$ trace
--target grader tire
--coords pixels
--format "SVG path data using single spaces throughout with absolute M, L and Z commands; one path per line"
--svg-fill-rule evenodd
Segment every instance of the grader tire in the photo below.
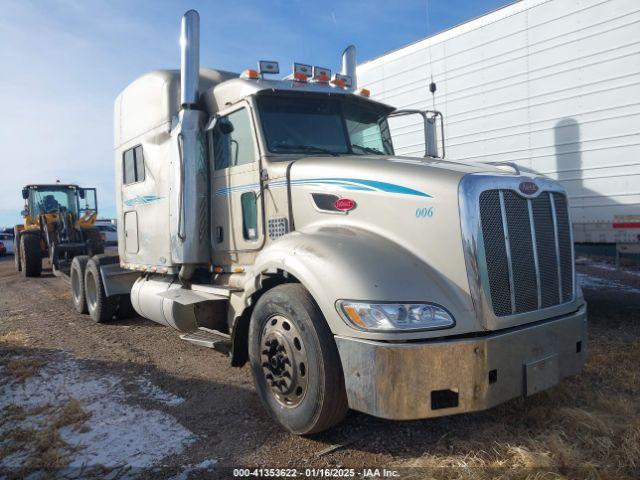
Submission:
M 22 234 L 20 240 L 20 261 L 22 273 L 24 277 L 40 277 L 42 270 L 42 254 L 40 246 L 40 240 L 39 236 L 32 234 Z
M 101 237 L 100 232 L 97 227 L 91 227 L 83 230 L 85 241 L 86 239 L 87 252 L 90 256 L 104 254 L 104 244 Z

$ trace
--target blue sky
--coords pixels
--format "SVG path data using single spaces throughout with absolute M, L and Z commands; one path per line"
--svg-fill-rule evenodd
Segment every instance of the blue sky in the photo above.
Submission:
M 22 206 L 20 191 L 24 184 L 60 180 L 98 188 L 100 210 L 103 216 L 114 216 L 112 117 L 113 100 L 124 87 L 143 72 L 159 68 L 179 68 L 178 41 L 180 16 L 189 8 L 196 8 L 201 14 L 201 62 L 203 66 L 238 71 L 255 66 L 258 59 L 278 60 L 284 75 L 294 60 L 338 69 L 341 50 L 351 42 L 357 46 L 359 63 L 513 2 L 509 0 L 429 0 L 429 30 L 427 26 L 427 0 L 258 1 L 70 0 L 0 0 L 0 103 L 3 107 L 0 122 L 0 144 L 3 150 L 0 165 L 0 226 L 9 226 L 20 221 L 19 212 Z

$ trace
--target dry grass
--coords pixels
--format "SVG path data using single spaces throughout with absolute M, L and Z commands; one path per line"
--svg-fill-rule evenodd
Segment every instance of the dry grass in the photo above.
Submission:
M 38 372 L 40 368 L 47 364 L 46 362 L 40 359 L 34 358 L 22 358 L 18 359 L 13 359 L 8 362 L 6 366 L 6 371 L 15 381 L 21 382 L 34 375 Z
M 426 468 L 424 478 L 459 478 L 485 480 L 494 478 L 559 479 L 589 478 L 600 479 L 640 479 L 640 341 L 617 342 L 596 338 L 590 342 L 591 350 L 586 368 L 581 375 L 563 382 L 560 386 L 531 398 L 507 403 L 489 412 L 440 420 L 441 426 L 449 432 L 434 445 L 429 445 L 428 452 L 408 462 L 402 461 L 397 465 Z
M 28 410 L 16 405 L 11 406 L 3 410 L 0 422 L 4 434 L 0 444 L 0 459 L 19 452 L 23 457 L 21 462 L 24 474 L 35 471 L 54 471 L 64 467 L 69 463 L 70 457 L 79 447 L 70 445 L 64 441 L 59 430 L 64 427 L 69 427 L 75 430 L 82 430 L 86 421 L 89 417 L 78 400 L 70 397 L 62 406 L 54 407 L 48 405 Z
M 27 342 L 28 338 L 23 332 L 17 331 L 11 331 L 4 334 L 0 335 L 0 347 L 4 347 L 11 346 L 9 347 L 20 346 L 24 346 Z

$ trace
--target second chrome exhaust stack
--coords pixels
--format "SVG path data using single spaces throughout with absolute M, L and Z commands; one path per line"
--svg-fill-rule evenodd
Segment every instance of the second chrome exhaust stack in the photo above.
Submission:
M 350 90 L 357 90 L 356 63 L 356 49 L 354 45 L 350 45 L 342 52 L 342 61 L 341 74 L 349 76 L 352 80 L 352 84 Z
M 198 12 L 194 10 L 189 10 L 182 16 L 180 41 L 181 53 L 181 104 L 184 109 L 192 108 L 198 103 L 199 89 L 199 66 L 200 20 Z

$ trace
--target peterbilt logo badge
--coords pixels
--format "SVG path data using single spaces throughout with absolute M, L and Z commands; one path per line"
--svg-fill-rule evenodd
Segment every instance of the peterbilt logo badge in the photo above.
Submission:
M 519 188 L 520 192 L 521 192 L 526 195 L 531 195 L 535 194 L 538 190 L 538 186 L 533 182 L 527 181 L 520 183 Z
M 338 210 L 343 212 L 347 212 L 355 208 L 356 204 L 354 200 L 347 198 L 338 198 L 334 203 L 334 207 Z

